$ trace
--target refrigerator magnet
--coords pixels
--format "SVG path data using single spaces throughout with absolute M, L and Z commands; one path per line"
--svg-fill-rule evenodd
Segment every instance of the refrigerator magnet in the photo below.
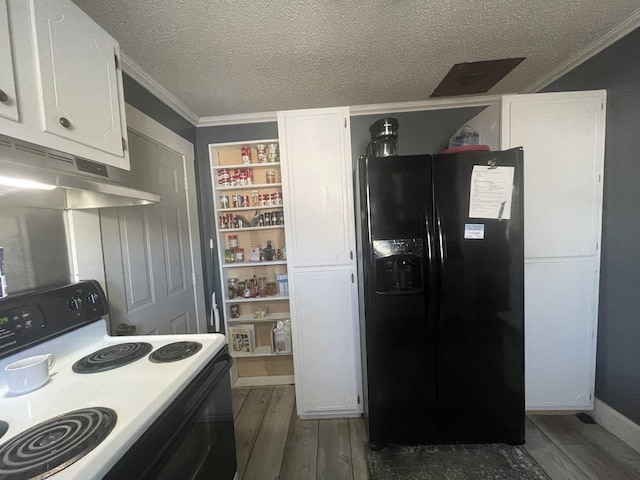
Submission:
M 483 224 L 465 224 L 464 233 L 464 239 L 484 239 L 485 225 Z

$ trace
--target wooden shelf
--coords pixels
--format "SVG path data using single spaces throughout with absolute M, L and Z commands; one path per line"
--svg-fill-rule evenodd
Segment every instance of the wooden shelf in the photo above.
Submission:
M 284 207 L 281 205 L 273 205 L 271 206 L 257 206 L 230 208 L 220 208 L 219 207 L 218 212 L 231 212 L 237 211 L 260 210 L 268 210 L 281 209 Z
M 277 265 L 286 265 L 288 261 L 284 260 L 279 260 L 275 261 L 251 262 L 224 263 L 221 268 L 240 268 L 257 267 L 261 267 Z
M 275 312 L 267 314 L 264 318 L 254 318 L 252 314 L 243 314 L 236 318 L 228 319 L 227 324 L 245 323 L 266 323 L 275 322 L 281 320 L 290 319 L 290 312 Z
M 243 303 L 260 302 L 279 301 L 288 300 L 289 296 L 274 295 L 272 296 L 261 297 L 247 298 L 241 298 L 237 297 L 232 299 L 225 299 L 225 303 Z
M 213 166 L 212 169 L 218 171 L 216 170 L 229 169 L 253 168 L 259 167 L 257 168 L 268 167 L 279 167 L 281 162 L 265 162 L 263 163 L 237 164 L 231 165 Z
M 246 231 L 266 230 L 273 229 L 283 229 L 285 225 L 276 225 L 274 226 L 253 227 L 233 228 L 219 229 L 220 234 L 221 233 L 228 233 Z
M 253 352 L 251 353 L 231 352 L 231 356 L 240 358 L 244 357 L 256 357 L 279 356 L 290 356 L 293 354 L 278 354 L 272 352 L 271 346 L 257 346 Z
M 283 183 L 277 182 L 279 183 L 273 183 L 255 184 L 240 186 L 240 185 L 224 187 L 225 186 L 216 186 L 215 191 L 218 193 L 223 191 L 240 190 L 249 190 L 270 188 L 281 187 Z

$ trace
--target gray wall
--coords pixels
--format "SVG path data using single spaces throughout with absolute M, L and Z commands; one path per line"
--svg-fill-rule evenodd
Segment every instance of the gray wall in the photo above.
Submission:
M 640 200 L 640 158 L 638 154 L 640 131 L 640 28 L 628 35 L 547 87 L 544 91 L 558 91 L 604 89 L 608 90 L 605 162 L 603 224 L 596 381 L 596 396 L 635 422 L 640 423 L 640 218 L 637 210 Z
M 216 244 L 214 211 L 208 147 L 209 144 L 218 143 L 248 141 L 264 139 L 278 138 L 277 122 L 264 123 L 236 125 L 229 125 L 214 127 L 203 127 L 197 128 L 196 137 L 196 174 L 198 182 L 199 214 L 201 218 L 200 224 L 205 292 L 208 319 L 210 318 L 211 304 L 211 293 L 215 288 L 217 301 L 222 319 L 224 315 L 221 298 L 222 293 L 218 271 L 218 261 Z M 209 250 L 210 239 L 214 239 L 214 250 Z
M 0 246 L 4 247 L 5 270 L 9 295 L 34 289 L 67 284 L 70 280 L 70 272 L 65 227 L 64 212 L 60 210 L 37 209 L 12 206 L 0 208 Z
M 398 137 L 399 141 L 399 155 L 410 155 L 436 153 L 448 147 L 448 141 L 455 131 L 468 120 L 484 109 L 483 107 L 396 113 L 384 115 L 351 116 L 351 132 L 352 154 L 354 159 L 363 154 L 370 139 L 368 127 L 380 118 L 391 117 L 396 118 L 399 123 Z
M 189 122 L 165 104 L 126 74 L 123 74 L 123 81 L 125 101 L 134 107 L 184 138 L 195 145 L 196 138 L 196 127 Z

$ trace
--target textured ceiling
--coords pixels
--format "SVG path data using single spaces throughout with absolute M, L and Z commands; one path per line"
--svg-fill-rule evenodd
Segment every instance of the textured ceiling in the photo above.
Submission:
M 574 0 L 570 1 L 518 0 L 382 0 L 378 1 L 190 0 L 73 0 L 87 13 L 120 42 L 122 51 L 199 116 L 220 115 L 318 107 L 426 100 L 454 63 L 514 57 L 528 58 L 488 93 L 520 92 L 631 16 L 639 7 L 638 0 Z

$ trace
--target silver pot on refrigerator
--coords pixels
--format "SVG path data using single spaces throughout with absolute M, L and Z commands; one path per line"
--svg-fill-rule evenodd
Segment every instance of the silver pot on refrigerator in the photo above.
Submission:
M 371 140 L 367 148 L 367 156 L 374 157 L 398 156 L 398 121 L 394 118 L 384 118 L 377 121 L 370 126 L 369 131 Z

